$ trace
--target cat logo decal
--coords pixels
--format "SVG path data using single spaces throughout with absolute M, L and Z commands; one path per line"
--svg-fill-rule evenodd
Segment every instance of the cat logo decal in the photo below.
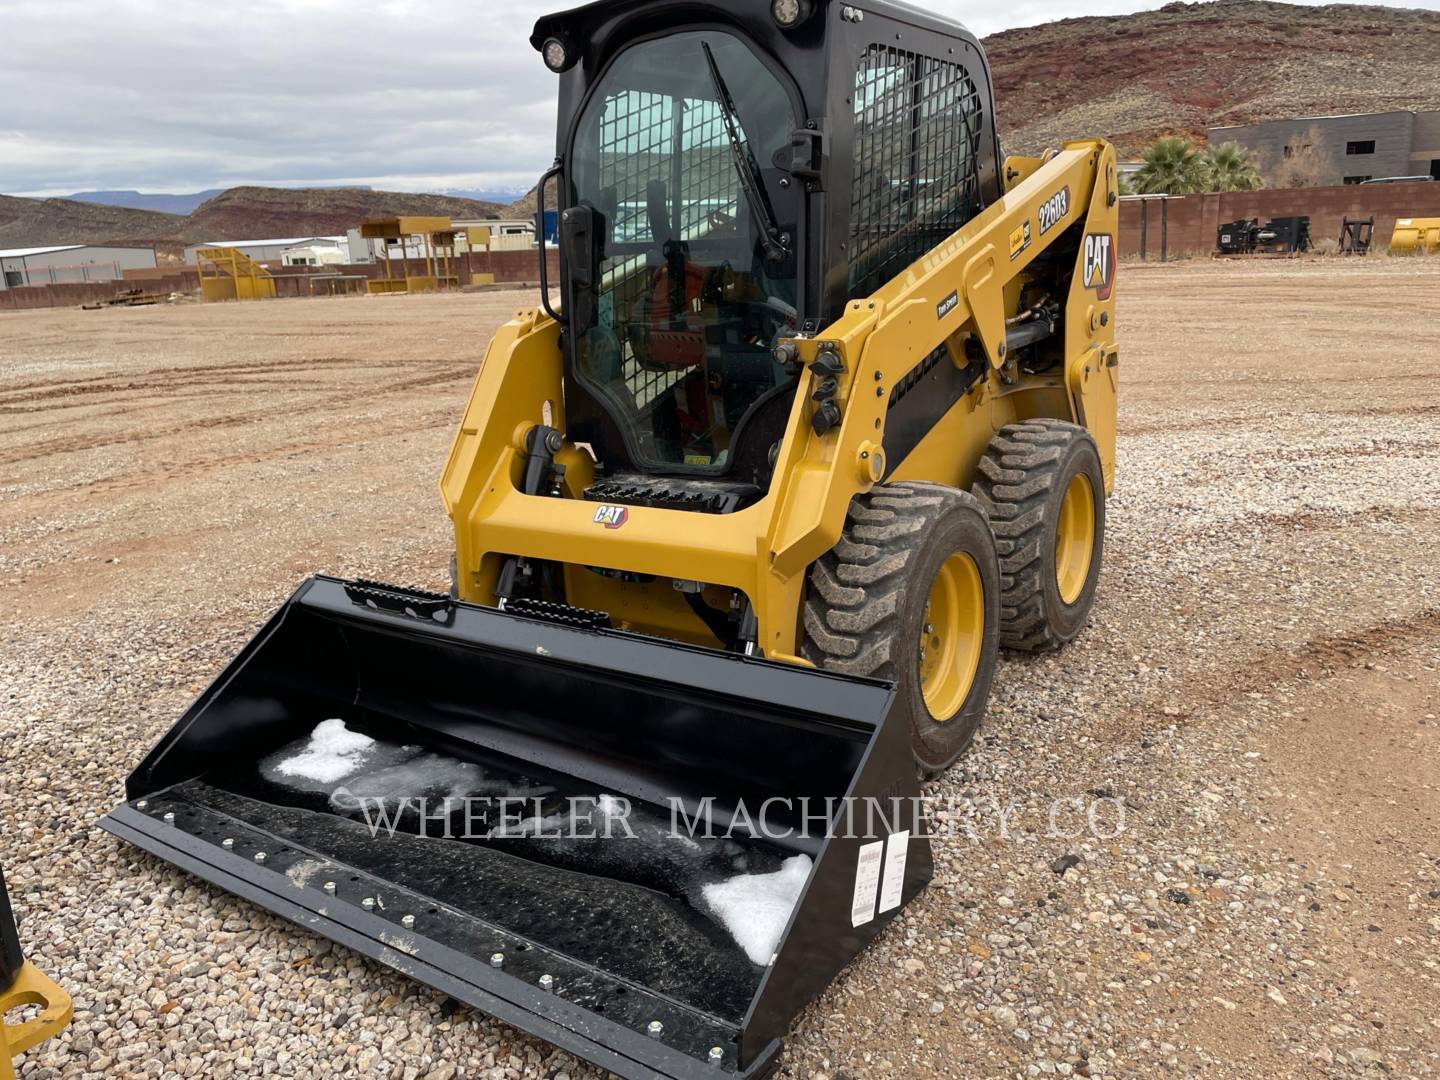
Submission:
M 597 508 L 594 518 L 594 523 L 602 525 L 607 529 L 614 530 L 623 526 L 629 519 L 629 508 L 622 506 L 602 505 Z
M 1116 268 L 1116 257 L 1113 235 L 1107 234 L 1087 234 L 1084 240 L 1082 271 L 1082 281 L 1085 288 L 1095 291 L 1098 300 L 1108 300 L 1112 291 Z

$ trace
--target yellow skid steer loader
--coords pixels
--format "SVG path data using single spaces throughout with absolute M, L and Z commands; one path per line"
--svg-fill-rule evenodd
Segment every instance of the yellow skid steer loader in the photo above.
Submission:
M 1083 629 L 1093 602 L 1115 463 L 1116 155 L 1104 141 L 1071 142 L 1043 159 L 1001 158 L 989 68 L 979 42 L 959 25 L 893 0 L 612 0 L 540 19 L 531 42 L 559 78 L 558 160 L 539 188 L 558 190 L 559 304 L 518 311 L 489 344 L 440 484 L 456 537 L 450 595 L 361 581 L 310 578 L 139 766 L 105 827 L 142 848 L 626 1077 L 764 1076 L 793 1017 L 928 883 L 933 869 L 918 784 L 966 750 L 984 714 L 999 647 L 1057 648 Z

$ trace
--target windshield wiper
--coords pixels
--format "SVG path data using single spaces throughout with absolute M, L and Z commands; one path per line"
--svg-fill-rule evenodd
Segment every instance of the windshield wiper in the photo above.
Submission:
M 718 96 L 733 163 L 748 207 L 761 232 L 760 243 L 765 257 L 770 261 L 782 261 L 788 254 L 779 226 L 762 188 L 758 164 L 742 143 L 736 107 L 719 69 L 709 44 L 702 42 L 714 88 Z

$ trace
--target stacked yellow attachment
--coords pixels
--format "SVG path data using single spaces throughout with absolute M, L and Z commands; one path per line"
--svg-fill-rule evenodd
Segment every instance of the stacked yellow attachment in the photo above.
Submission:
M 1396 223 L 1390 246 L 1390 254 L 1440 254 L 1440 218 L 1400 218 Z

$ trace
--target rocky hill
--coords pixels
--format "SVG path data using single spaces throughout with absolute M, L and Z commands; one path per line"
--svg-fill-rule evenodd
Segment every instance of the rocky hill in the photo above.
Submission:
M 1171 3 L 1158 10 L 1123 16 L 1070 19 L 996 34 L 983 42 L 992 63 L 1002 138 L 1007 150 L 1034 153 L 1073 137 L 1105 135 L 1131 156 L 1161 134 L 1182 134 L 1204 143 L 1206 127 L 1296 116 L 1411 109 L 1440 109 L 1440 12 L 1357 5 L 1301 6 L 1252 0 L 1217 0 L 1206 3 Z
M 0 195 L 0 249 L 70 243 L 108 243 L 160 247 L 179 246 L 186 218 L 171 214 L 86 203 L 65 199 L 30 199 Z
M 356 189 L 278 189 L 259 187 L 241 187 L 227 190 L 201 204 L 188 216 L 116 207 L 65 199 L 30 199 L 0 195 L 0 248 L 73 243 L 109 243 L 154 246 L 160 254 L 174 255 L 191 242 L 339 234 L 368 218 L 402 214 L 445 216 L 469 220 L 505 216 L 505 205 L 450 196 L 426 195 Z

